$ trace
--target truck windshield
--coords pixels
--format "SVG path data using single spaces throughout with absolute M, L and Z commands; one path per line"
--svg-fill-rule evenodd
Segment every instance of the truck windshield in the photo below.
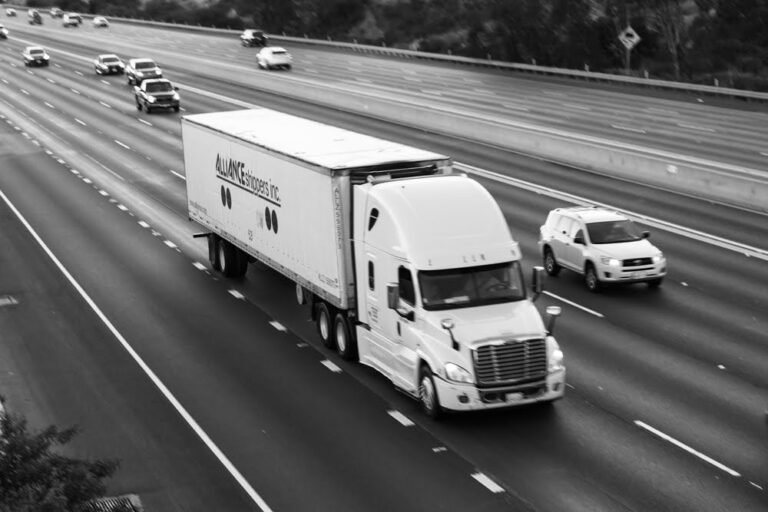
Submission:
M 424 310 L 439 310 L 472 307 L 523 300 L 526 296 L 521 269 L 518 261 L 484 266 L 435 271 L 419 271 L 419 283 Z

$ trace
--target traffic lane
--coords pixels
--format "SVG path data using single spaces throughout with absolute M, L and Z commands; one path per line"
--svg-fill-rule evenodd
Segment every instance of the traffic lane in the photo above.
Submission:
M 3 178 L 2 183 L 61 259 L 118 328 L 246 478 L 265 493 L 267 501 L 283 508 L 341 510 L 422 510 L 427 502 L 439 509 L 470 508 L 479 504 L 487 510 L 508 509 L 516 501 L 508 492 L 494 493 L 471 477 L 477 470 L 458 457 L 431 449 L 439 443 L 419 430 L 410 431 L 387 414 L 389 407 L 346 376 L 331 372 L 314 351 L 303 351 L 301 340 L 288 341 L 257 308 L 241 300 L 171 247 L 149 227 L 143 227 L 78 178 L 59 169 L 36 169 Z M 285 482 L 303 481 L 300 493 Z M 391 493 L 392 484 L 403 494 Z
M 7 410 L 25 415 L 34 431 L 52 424 L 61 427 L 77 425 L 81 432 L 70 445 L 71 455 L 81 458 L 118 458 L 120 466 L 114 478 L 108 481 L 108 494 L 138 493 L 146 505 L 154 509 L 186 511 L 197 510 L 254 510 L 233 480 L 115 340 L 112 334 L 66 279 L 4 202 L 0 200 L 0 264 L 4 270 L 0 275 L 0 293 L 12 295 L 18 304 L 0 309 L 0 387 L 7 400 Z M 12 173 L 30 173 L 53 165 L 48 157 L 34 152 L 8 151 L 7 136 L 2 135 L 0 191 L 9 195 L 8 175 Z
M 667 416 L 658 413 L 657 407 L 667 414 L 666 405 L 678 403 L 680 396 L 652 383 L 661 374 L 665 383 L 670 377 L 663 370 L 635 360 L 632 348 L 622 353 L 617 340 L 627 335 L 614 326 L 602 336 L 600 325 L 581 311 L 568 311 L 558 322 L 556 334 L 566 355 L 569 389 L 564 400 L 556 403 L 552 412 L 535 406 L 501 412 L 450 415 L 444 422 L 436 423 L 424 417 L 417 403 L 394 390 L 390 382 L 373 370 L 358 364 L 339 363 L 345 371 L 443 442 L 446 447 L 458 453 L 528 502 L 537 510 L 615 510 L 621 507 L 633 510 L 721 510 L 728 499 L 743 510 L 761 510 L 760 495 L 747 477 L 734 479 L 711 465 L 638 427 L 635 420 L 665 428 L 670 427 Z M 295 306 L 292 283 L 261 265 L 252 265 L 248 274 L 249 284 L 242 290 L 251 301 L 266 301 L 263 307 L 273 316 L 298 334 L 317 343 L 314 325 L 307 321 L 308 310 Z M 741 431 L 744 412 L 738 405 L 738 421 L 720 433 L 727 439 L 714 445 L 716 454 L 723 455 L 733 431 Z M 722 398 L 708 397 L 702 406 L 695 407 L 689 427 L 701 417 L 721 413 L 707 408 L 722 402 Z M 750 471 L 762 464 L 751 455 L 735 464 L 760 485 L 759 473 Z M 754 431 L 747 431 L 745 440 L 725 452 L 725 459 L 730 462 L 755 440 Z M 637 374 L 650 369 L 650 376 L 639 385 L 644 393 L 632 393 Z M 693 444 L 702 434 L 709 435 L 720 422 L 691 436 L 679 436 Z M 659 405 L 648 404 L 644 396 L 659 393 L 664 402 Z M 540 310 L 553 302 L 545 297 L 538 304 Z M 687 421 L 688 407 L 682 407 L 681 422 Z M 681 404 L 688 404 L 691 396 L 683 396 Z M 706 444 L 699 447 L 704 452 L 712 446 Z M 624 378 L 622 371 L 627 371 L 633 379 Z M 719 483 L 711 489 L 710 482 Z M 727 414 L 721 418 L 727 424 Z M 677 419 L 671 425 L 679 427 Z

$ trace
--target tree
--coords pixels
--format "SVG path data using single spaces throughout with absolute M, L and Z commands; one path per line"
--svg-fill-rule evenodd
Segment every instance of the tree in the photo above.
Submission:
M 57 453 L 56 449 L 69 443 L 78 433 L 77 427 L 62 429 L 52 425 L 36 433 L 29 432 L 26 419 L 16 414 L 0 414 L 0 512 L 76 512 L 85 504 L 94 499 L 103 496 L 106 489 L 103 480 L 112 476 L 120 464 L 115 460 L 99 460 L 91 461 L 75 459 Z

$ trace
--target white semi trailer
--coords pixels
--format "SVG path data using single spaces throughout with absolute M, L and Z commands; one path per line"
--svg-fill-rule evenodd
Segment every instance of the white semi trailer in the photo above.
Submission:
M 436 417 L 441 411 L 486 409 L 557 400 L 564 395 L 565 371 L 562 352 L 550 331 L 560 308 L 548 307 L 549 323 L 546 327 L 532 301 L 541 292 L 542 269 L 533 269 L 533 291 L 525 287 L 521 267 L 521 253 L 495 200 L 477 181 L 454 171 L 449 157 L 266 109 L 185 115 L 182 126 L 189 218 L 204 228 L 212 267 L 230 278 L 243 277 L 250 261 L 258 260 L 295 281 L 297 302 L 309 305 L 322 343 L 349 360 L 357 359 L 388 377 L 394 384 L 420 401 L 425 412 Z

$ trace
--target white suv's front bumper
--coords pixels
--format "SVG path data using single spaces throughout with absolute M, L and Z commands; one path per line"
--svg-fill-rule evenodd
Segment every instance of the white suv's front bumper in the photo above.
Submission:
M 666 259 L 661 259 L 659 262 L 637 267 L 627 267 L 598 264 L 597 268 L 599 276 L 600 282 L 617 283 L 632 283 L 652 281 L 665 277 L 667 272 L 667 266 Z

